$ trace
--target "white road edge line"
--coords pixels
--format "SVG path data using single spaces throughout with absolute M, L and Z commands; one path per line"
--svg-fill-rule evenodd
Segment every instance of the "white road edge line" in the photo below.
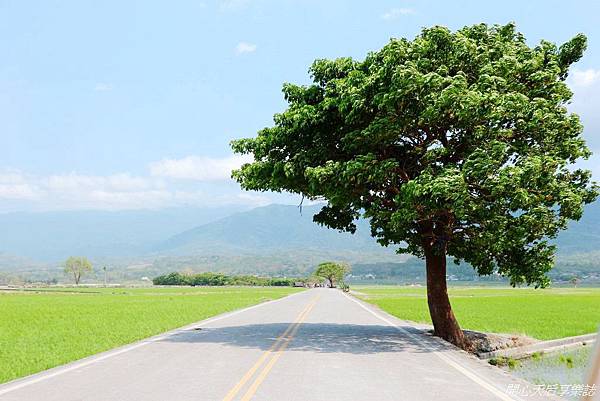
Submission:
M 452 360 L 447 356 L 438 351 L 431 349 L 431 352 L 437 356 L 447 364 L 455 369 L 499 398 L 504 401 L 525 401 L 519 397 L 512 397 L 498 389 L 498 388 L 484 379 L 476 373 Z M 420 344 L 426 346 L 428 345 L 422 339 L 398 325 L 392 321 L 382 316 L 363 304 L 363 303 L 344 293 L 343 295 L 380 320 L 395 328 Z
M 85 357 L 77 361 L 70 362 L 65 365 L 60 366 L 44 371 L 39 372 L 23 378 L 16 379 L 0 385 L 0 395 L 2 395 L 16 390 L 71 371 L 85 367 L 104 360 L 133 350 L 154 342 L 160 341 L 179 333 L 199 325 L 207 324 L 235 316 L 242 313 L 267 305 L 271 305 L 297 295 L 305 293 L 305 290 L 300 292 L 288 295 L 278 299 L 264 302 L 231 312 L 226 312 L 218 316 L 186 325 L 155 336 L 140 340 L 132 344 L 119 347 L 115 349 L 102 352 L 98 354 Z

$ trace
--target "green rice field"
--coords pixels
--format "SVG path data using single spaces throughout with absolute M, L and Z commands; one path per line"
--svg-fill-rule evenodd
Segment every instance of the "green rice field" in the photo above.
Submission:
M 176 288 L 113 288 L 99 289 L 95 288 L 43 289 L 32 291 L 0 291 L 0 383 L 50 368 L 210 317 L 215 315 L 288 295 L 299 290 L 291 288 L 271 287 L 194 287 Z
M 597 332 L 600 322 L 600 288 L 567 288 L 533 289 L 498 287 L 475 288 L 471 287 L 450 287 L 449 292 L 454 312 L 462 328 L 487 332 L 525 335 L 542 340 L 546 340 Z M 422 323 L 431 323 L 426 300 L 426 289 L 422 287 L 380 286 L 365 287 L 356 286 L 352 288 L 361 299 L 376 305 L 387 312 L 399 318 Z

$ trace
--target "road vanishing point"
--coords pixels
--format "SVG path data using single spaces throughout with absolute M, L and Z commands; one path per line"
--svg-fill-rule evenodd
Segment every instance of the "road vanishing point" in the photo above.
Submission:
M 387 401 L 408 400 L 507 401 L 522 400 L 517 394 L 522 391 L 526 383 L 428 334 L 420 328 L 391 316 L 338 290 L 328 289 L 313 289 L 202 321 L 170 332 L 1 385 L 0 400 L 5 401 L 189 401 Z M 549 396 L 531 391 L 526 400 L 548 400 Z

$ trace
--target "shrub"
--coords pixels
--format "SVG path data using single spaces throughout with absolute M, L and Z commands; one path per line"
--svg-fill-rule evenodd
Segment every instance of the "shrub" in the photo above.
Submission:
M 184 275 L 180 273 L 175 272 L 153 278 L 153 285 L 179 285 L 202 286 L 223 286 L 228 285 L 251 286 L 293 286 L 294 282 L 299 280 L 284 278 L 270 278 L 251 276 L 231 276 L 220 273 L 207 272 L 198 274 Z

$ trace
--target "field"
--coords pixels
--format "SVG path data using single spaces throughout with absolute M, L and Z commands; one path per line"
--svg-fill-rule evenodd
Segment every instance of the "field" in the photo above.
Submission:
M 589 368 L 590 362 L 592 356 L 593 346 L 587 346 L 563 352 L 541 355 L 536 355 L 532 358 L 520 360 L 510 371 L 516 376 L 536 385 L 556 385 L 559 389 L 561 385 L 584 385 L 583 381 Z M 565 395 L 574 400 L 581 398 L 576 395 L 569 392 Z
M 225 312 L 234 310 L 264 301 L 281 297 L 299 290 L 290 288 L 260 287 L 232 287 L 178 288 L 94 289 L 50 289 L 38 291 L 0 291 L 0 383 L 72 361 Z
M 522 334 L 542 340 L 559 338 L 596 332 L 600 323 L 600 288 L 558 288 L 539 290 L 490 287 L 484 288 L 455 287 L 449 289 L 453 309 L 462 328 L 488 332 L 515 334 Z M 426 290 L 422 287 L 356 287 L 352 288 L 364 300 L 378 306 L 389 313 L 402 319 L 431 324 L 426 299 Z

